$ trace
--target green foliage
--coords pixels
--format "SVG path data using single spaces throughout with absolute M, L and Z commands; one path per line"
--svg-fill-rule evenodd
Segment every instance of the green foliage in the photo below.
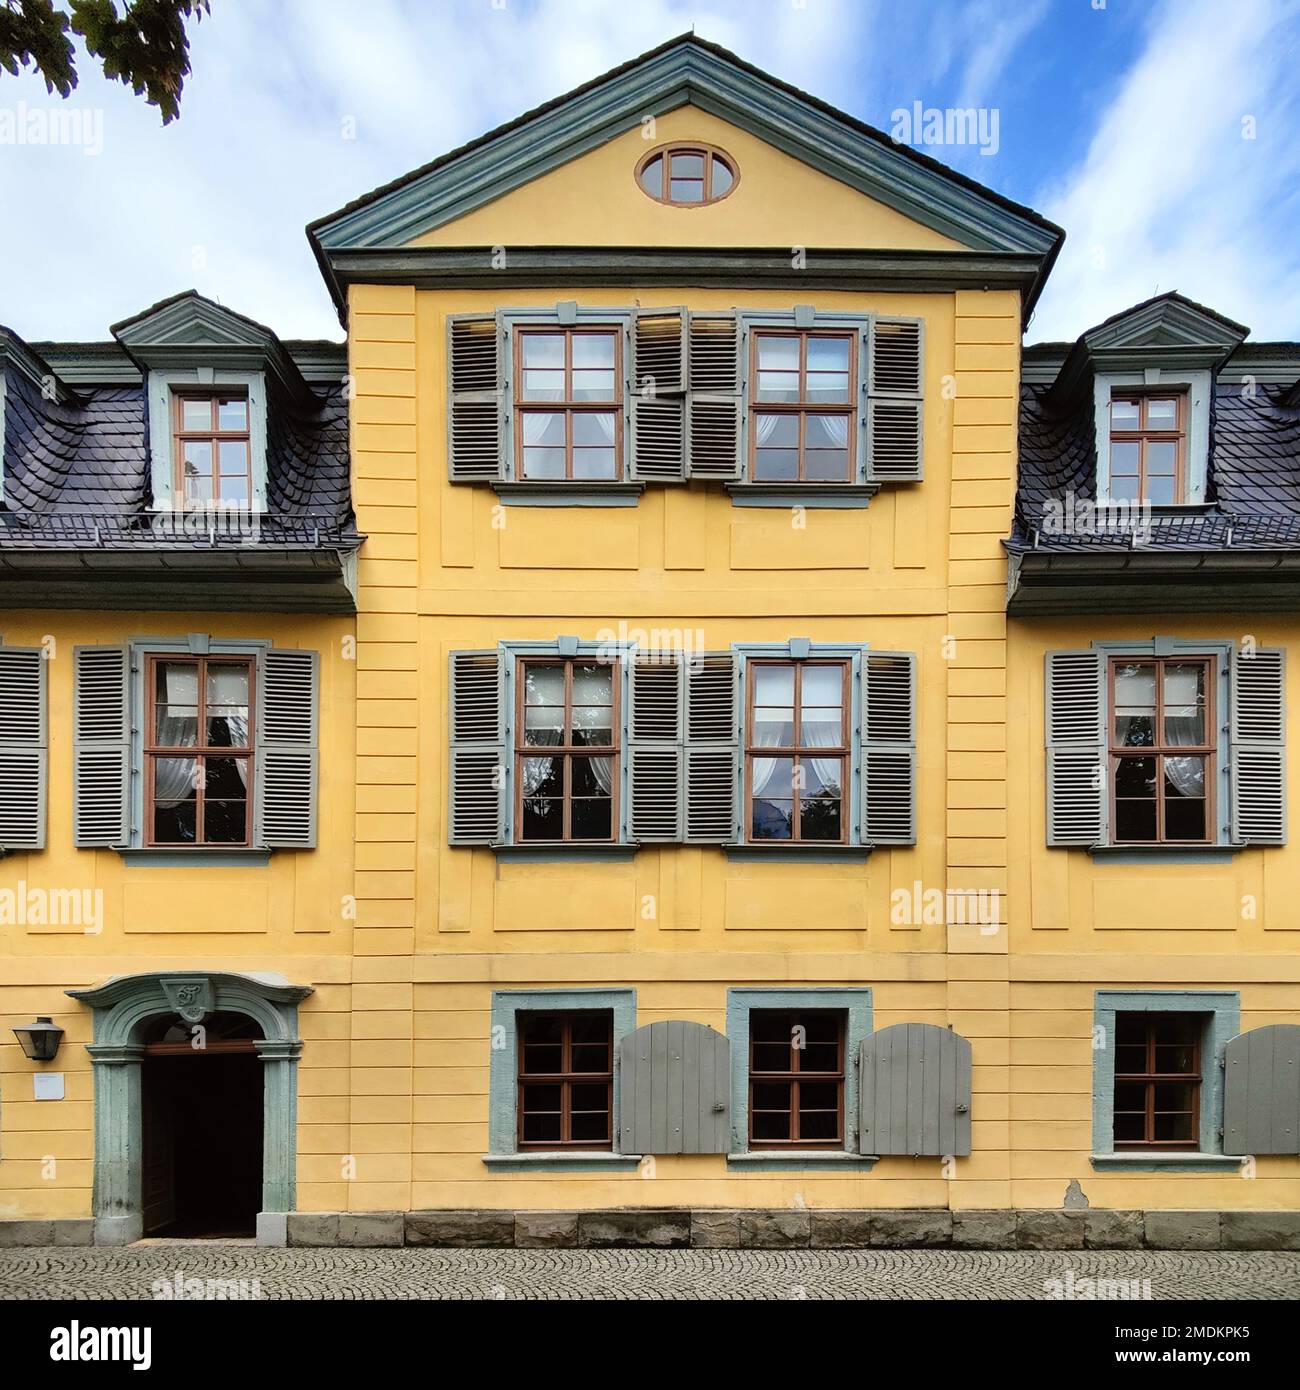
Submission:
M 106 77 L 125 82 L 160 110 L 165 124 L 178 115 L 184 79 L 190 70 L 186 21 L 209 12 L 209 0 L 127 0 L 123 6 L 113 0 L 62 0 L 67 9 L 57 9 L 54 0 L 0 0 L 0 68 L 14 75 L 30 64 L 45 80 L 49 91 L 68 97 L 77 84 L 76 55 L 70 34 L 81 37 L 90 55 L 99 59 Z

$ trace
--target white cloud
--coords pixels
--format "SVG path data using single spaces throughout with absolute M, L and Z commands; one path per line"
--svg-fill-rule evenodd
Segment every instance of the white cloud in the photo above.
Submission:
M 1154 294 L 1174 289 L 1250 326 L 1256 339 L 1300 336 L 1300 250 L 1294 241 L 1295 183 L 1300 154 L 1294 138 L 1297 119 L 1295 32 L 1285 26 L 1298 12 L 1293 0 L 1183 0 L 1157 9 L 1141 39 L 1145 46 L 1100 118 L 1084 160 L 1034 203 L 1067 231 L 1067 243 L 1035 316 L 1032 338 L 1072 338 L 1109 315 Z

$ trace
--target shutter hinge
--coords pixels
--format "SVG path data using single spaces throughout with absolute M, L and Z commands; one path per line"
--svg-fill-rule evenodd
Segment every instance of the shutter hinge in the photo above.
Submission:
M 1226 1053 L 1218 1058 L 1218 1065 L 1221 1070 L 1226 1069 Z M 1218 1132 L 1222 1133 L 1222 1129 Z

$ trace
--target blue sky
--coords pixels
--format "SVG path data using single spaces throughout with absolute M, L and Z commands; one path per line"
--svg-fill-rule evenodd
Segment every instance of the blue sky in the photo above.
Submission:
M 979 107 L 998 114 L 998 152 L 986 155 L 973 145 L 927 147 L 929 153 L 1063 224 L 1069 237 L 1028 337 L 1066 338 L 1147 295 L 1175 288 L 1251 326 L 1255 339 L 1300 337 L 1300 0 L 752 0 L 213 0 L 213 14 L 193 30 L 192 66 L 179 121 L 164 129 L 156 111 L 82 61 L 82 81 L 69 106 L 84 113 L 87 145 L 5 144 L 4 114 L 57 107 L 37 77 L 0 75 L 0 319 L 28 338 L 104 339 L 108 324 L 189 285 L 292 336 L 339 336 L 339 328 L 302 231 L 307 221 L 693 25 L 700 34 L 887 131 L 900 107 Z

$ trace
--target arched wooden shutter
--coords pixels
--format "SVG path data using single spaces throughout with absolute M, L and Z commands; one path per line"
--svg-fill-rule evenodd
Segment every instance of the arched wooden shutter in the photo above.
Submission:
M 686 477 L 686 331 L 687 311 L 683 308 L 636 310 L 632 324 L 632 368 L 631 393 L 632 478 L 648 482 L 684 482 Z
M 257 742 L 255 764 L 255 843 L 272 849 L 310 849 L 316 846 L 317 829 L 319 652 L 272 648 L 263 652 L 258 664 Z
M 1230 1040 L 1225 1051 L 1224 1152 L 1239 1155 L 1278 1154 L 1300 1155 L 1300 1024 L 1276 1024 L 1253 1029 Z
M 74 650 L 74 841 L 77 847 L 112 848 L 127 845 L 129 833 L 130 721 L 129 714 L 129 660 L 125 646 L 77 646 Z
M 630 1154 L 692 1154 L 728 1152 L 730 1123 L 730 1042 L 725 1036 L 702 1024 L 685 1021 L 662 1021 L 642 1026 L 621 1039 L 619 1046 L 619 1152 Z
M 735 313 L 712 314 L 691 312 L 688 321 L 688 385 L 689 477 L 718 481 L 735 481 L 741 477 L 740 438 L 742 381 L 740 359 L 740 324 Z
M 737 660 L 734 651 L 696 655 L 688 661 L 686 676 L 686 760 L 685 841 L 693 843 L 732 843 L 736 838 L 736 801 L 740 762 Z
M 1105 658 L 1099 650 L 1084 649 L 1047 652 L 1046 659 L 1047 837 L 1048 846 L 1088 848 L 1103 842 L 1106 835 L 1106 723 Z
M 683 754 L 682 739 L 684 691 L 682 662 L 676 653 L 639 653 L 630 658 L 629 673 L 628 771 L 629 801 L 628 833 L 632 842 L 679 842 L 682 829 Z
M 44 848 L 45 835 L 47 770 L 46 661 L 40 648 L 0 647 L 0 851 L 33 850 Z
M 876 845 L 911 845 L 916 841 L 916 658 L 914 653 L 896 653 L 868 650 L 863 659 L 862 780 L 864 797 L 863 842 Z
M 507 777 L 503 670 L 500 652 L 494 649 L 452 652 L 450 658 L 450 700 L 449 843 L 465 845 L 486 845 L 500 842 L 504 836 Z
M 496 316 L 453 316 L 448 319 L 448 376 L 449 380 L 448 435 L 449 477 L 454 482 L 491 482 L 504 478 L 504 455 L 502 435 L 502 379 L 499 330 Z
M 1233 652 L 1230 724 L 1231 768 L 1231 835 L 1237 844 L 1284 844 L 1287 837 L 1285 651 L 1274 648 L 1259 648 L 1250 656 L 1237 649 Z
M 946 1028 L 926 1023 L 905 1023 L 889 1026 L 863 1039 L 860 1052 L 860 1151 L 866 1155 L 965 1156 L 971 1153 L 971 1047 L 969 1041 Z
M 923 475 L 923 366 L 924 348 L 923 321 L 916 318 L 875 318 L 871 321 L 867 416 L 868 480 L 878 482 L 919 481 Z

